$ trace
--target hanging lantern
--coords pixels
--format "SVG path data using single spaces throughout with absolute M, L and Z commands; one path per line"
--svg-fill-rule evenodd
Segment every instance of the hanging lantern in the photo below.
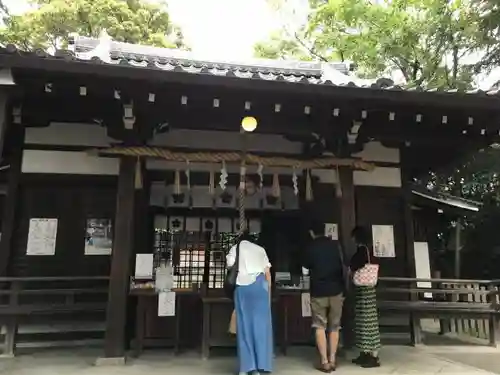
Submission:
M 336 191 L 336 196 L 337 198 L 341 198 L 343 193 L 342 192 L 342 188 L 341 183 L 339 170 L 338 165 L 336 169 L 337 173 L 337 182 L 335 186 L 336 188 L 335 193 Z
M 141 165 L 140 158 L 137 158 L 135 174 L 135 178 L 134 185 L 135 189 L 140 190 L 143 188 L 142 174 L 142 170 Z
M 306 175 L 306 185 L 305 189 L 306 189 L 305 193 L 305 197 L 306 201 L 312 201 L 313 199 L 312 183 L 311 178 L 311 173 L 310 169 L 305 171 Z
M 174 194 L 176 195 L 180 195 L 181 193 L 181 188 L 180 175 L 180 171 L 178 170 L 175 171 L 174 184 Z
M 191 191 L 190 174 L 190 163 L 188 159 L 186 162 L 186 169 L 185 173 L 186 177 L 186 186 L 188 191 Z
M 209 193 L 212 196 L 216 195 L 215 194 L 215 174 L 213 170 L 210 170 L 209 181 L 209 185 L 208 187 Z
M 273 174 L 272 192 L 272 196 L 276 198 L 280 198 L 281 194 L 281 192 L 279 180 L 279 175 L 276 173 Z
M 174 184 L 174 191 L 172 195 L 173 201 L 174 203 L 179 204 L 183 203 L 184 201 L 185 196 L 184 195 L 181 191 L 181 182 L 179 169 L 175 171 Z

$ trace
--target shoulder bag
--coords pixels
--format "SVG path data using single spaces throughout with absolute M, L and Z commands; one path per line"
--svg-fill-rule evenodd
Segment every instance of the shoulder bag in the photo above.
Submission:
M 237 243 L 236 250 L 235 261 L 232 267 L 228 269 L 224 282 L 224 292 L 227 298 L 234 299 L 234 293 L 236 286 L 236 282 L 239 270 L 239 264 L 240 242 Z
M 370 251 L 368 247 L 364 246 L 366 250 L 367 254 L 367 259 L 368 263 L 358 270 L 354 272 L 353 281 L 354 285 L 359 286 L 370 286 L 372 287 L 377 285 L 378 279 L 379 265 L 371 263 Z

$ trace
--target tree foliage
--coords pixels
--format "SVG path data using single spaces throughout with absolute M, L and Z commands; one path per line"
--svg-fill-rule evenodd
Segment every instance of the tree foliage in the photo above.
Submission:
M 369 0 L 309 0 L 310 13 L 306 23 L 296 31 L 288 31 L 287 36 L 294 42 L 280 43 L 273 39 L 267 45 L 260 42 L 255 52 L 258 56 L 267 57 L 266 53 L 272 51 L 271 56 L 292 56 L 300 58 L 295 52 L 297 48 L 315 58 L 326 61 L 338 60 L 355 62 L 359 68 L 358 74 L 367 77 L 378 77 L 398 72 L 409 85 L 424 85 L 431 87 L 464 88 L 472 83 L 474 64 L 465 64 L 463 60 L 483 47 L 484 38 L 479 31 L 480 18 L 473 0 L 391 0 L 374 2 Z M 277 8 L 287 8 L 287 0 L 282 0 Z M 284 50 L 277 53 L 276 46 L 281 46 Z M 277 0 L 272 0 L 275 7 Z
M 185 47 L 181 31 L 172 22 L 164 4 L 156 3 L 143 0 L 34 0 L 35 9 L 22 14 L 7 16 L 4 21 L 5 25 L 0 31 L 0 42 L 5 45 L 10 43 L 27 50 L 55 48 L 59 48 L 67 43 L 70 36 L 76 33 L 83 36 L 98 37 L 105 29 L 114 40 L 132 43 L 137 43 L 165 47 Z
M 485 67 L 491 69 L 500 66 L 500 0 L 476 0 L 475 2 L 477 9 L 476 11 L 479 16 L 481 31 L 483 38 L 483 42 L 485 45 L 485 53 L 478 65 L 479 69 Z

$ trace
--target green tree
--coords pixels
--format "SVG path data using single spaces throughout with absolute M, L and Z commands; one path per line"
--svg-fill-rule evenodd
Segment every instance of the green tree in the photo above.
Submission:
M 291 32 L 289 28 L 285 27 L 287 36 L 302 47 L 302 53 L 306 52 L 314 58 L 326 61 L 338 60 L 355 62 L 359 66 L 358 75 L 371 78 L 399 71 L 409 85 L 424 85 L 431 87 L 464 88 L 471 84 L 474 70 L 472 64 L 463 64 L 464 59 L 482 48 L 484 40 L 479 31 L 480 19 L 472 0 L 398 0 L 373 2 L 369 0 L 309 0 L 310 12 L 305 24 L 296 31 Z M 266 43 L 260 43 L 255 51 L 258 56 L 266 56 Z M 275 8 L 282 9 L 288 5 L 286 0 L 272 0 Z M 285 50 L 282 55 L 294 54 L 295 44 L 292 49 L 289 43 L 283 43 Z M 271 44 L 278 45 L 275 39 Z
M 484 39 L 483 41 L 485 45 L 484 54 L 481 60 L 478 64 L 478 69 L 485 68 L 490 69 L 498 67 L 500 63 L 500 0 L 476 0 L 477 12 L 480 16 L 481 28 L 482 35 Z
M 5 44 L 14 44 L 23 49 L 30 50 L 38 48 L 44 49 L 65 47 L 70 36 L 75 33 L 85 36 L 98 37 L 104 29 L 114 40 L 132 43 L 138 43 L 162 47 L 179 48 L 185 48 L 181 31 L 172 23 L 165 4 L 151 2 L 144 0 L 33 0 L 36 8 L 21 15 L 5 17 L 5 24 L 0 30 L 0 43 Z

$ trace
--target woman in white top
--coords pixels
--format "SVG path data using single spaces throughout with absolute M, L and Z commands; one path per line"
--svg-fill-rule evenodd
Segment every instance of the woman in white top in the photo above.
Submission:
M 273 350 L 273 340 L 270 295 L 271 288 L 270 263 L 264 248 L 252 242 L 249 234 L 245 233 L 239 239 L 239 265 L 235 265 L 236 251 L 237 245 L 232 246 L 226 258 L 227 267 L 238 266 L 238 272 L 234 299 L 237 325 L 237 343 L 240 374 L 267 372 L 272 372 Z

